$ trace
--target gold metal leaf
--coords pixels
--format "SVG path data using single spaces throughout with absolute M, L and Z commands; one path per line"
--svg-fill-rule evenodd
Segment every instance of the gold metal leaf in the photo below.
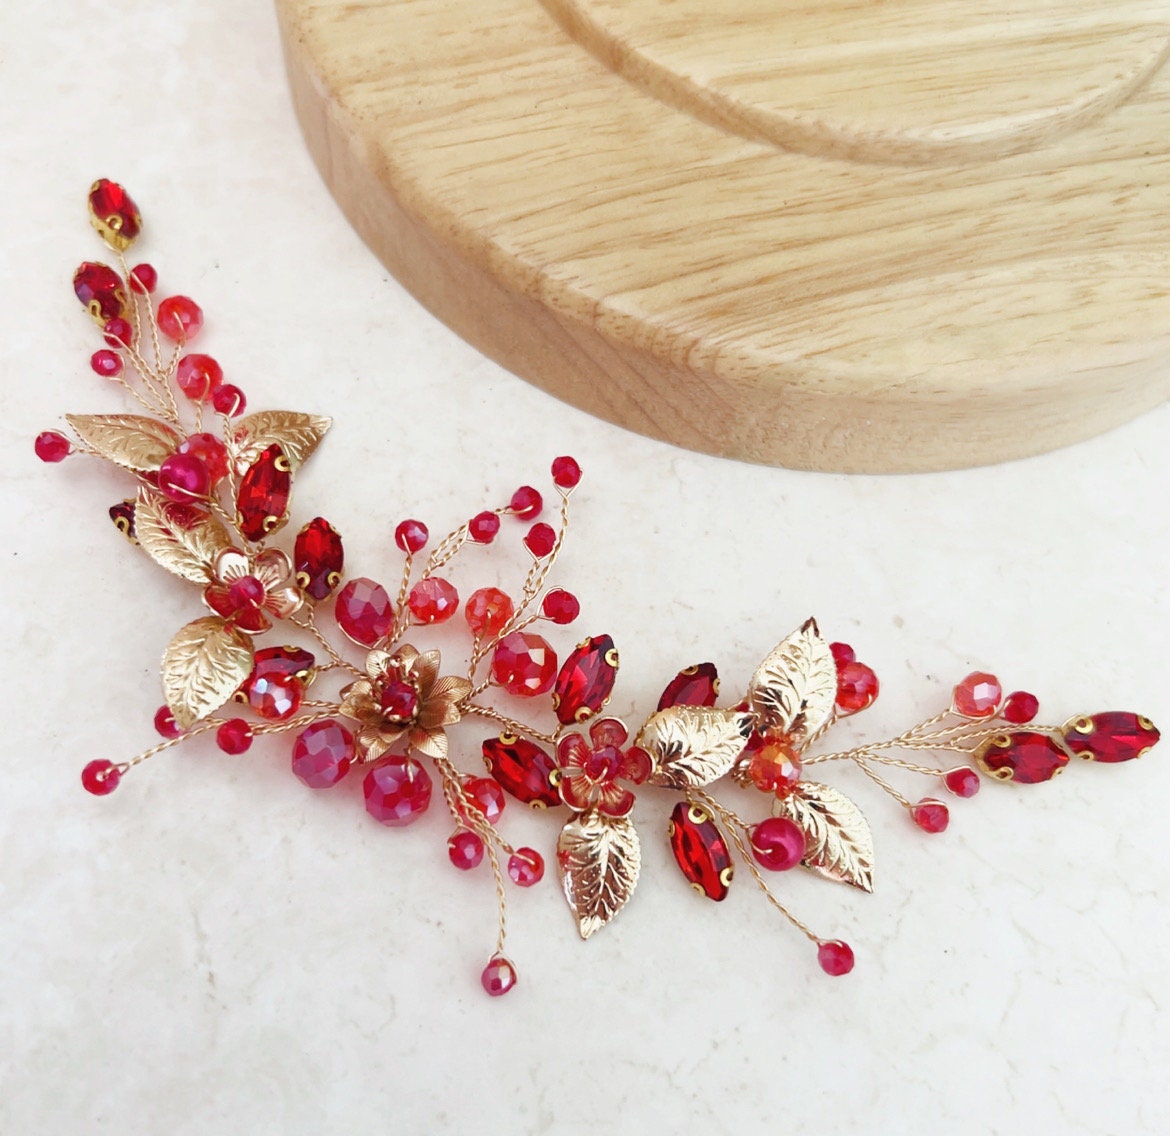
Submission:
M 240 419 L 232 428 L 231 439 L 237 451 L 237 466 L 242 470 L 253 464 L 264 450 L 274 444 L 279 445 L 294 471 L 310 457 L 332 424 L 332 418 L 289 411 L 262 411 Z
M 179 433 L 165 422 L 147 416 L 124 414 L 103 415 L 66 415 L 67 420 L 82 442 L 106 459 L 135 472 L 153 472 L 158 470 L 163 461 L 175 451 L 183 439 Z
M 253 655 L 250 647 L 242 635 L 218 617 L 204 617 L 186 625 L 178 632 L 167 647 L 162 664 L 162 677 L 166 701 L 178 726 L 185 729 L 223 705 L 248 676 L 253 666 Z
M 610 921 L 632 896 L 640 869 L 640 842 L 632 822 L 628 817 L 612 817 L 594 808 L 574 816 L 564 825 L 558 840 L 558 863 L 567 902 L 576 919 L 581 938 L 586 939 Z
M 191 507 L 177 504 L 144 486 L 139 491 L 135 509 L 135 532 L 139 544 L 160 566 L 177 575 L 198 584 L 206 584 L 210 578 L 217 554 L 233 545 L 226 529 L 214 516 Z
M 829 879 L 851 884 L 867 892 L 873 891 L 874 853 L 871 830 L 863 814 L 851 800 L 834 788 L 814 782 L 800 782 L 789 796 L 775 800 L 772 811 L 775 816 L 791 819 L 804 831 L 807 843 L 803 865 Z
M 797 749 L 820 731 L 832 715 L 837 691 L 837 668 L 828 644 L 821 635 L 814 619 L 809 618 L 800 629 L 790 635 L 773 650 L 757 670 L 749 684 L 748 701 L 764 732 L 788 735 Z
M 644 724 L 634 743 L 646 751 L 653 760 L 654 770 L 648 780 L 651 784 L 677 789 L 704 786 L 722 777 L 730 770 L 743 749 L 754 723 L 752 714 L 729 710 L 691 706 L 675 706 L 656 713 Z

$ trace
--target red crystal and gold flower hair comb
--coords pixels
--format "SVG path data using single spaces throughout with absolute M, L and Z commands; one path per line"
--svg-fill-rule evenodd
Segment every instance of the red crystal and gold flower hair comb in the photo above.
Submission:
M 517 982 L 505 952 L 505 880 L 524 888 L 541 882 L 546 859 L 538 849 L 511 846 L 500 824 L 508 799 L 561 813 L 554 857 L 565 897 L 583 938 L 602 928 L 630 900 L 639 876 L 640 839 L 630 815 L 640 785 L 657 786 L 678 798 L 661 830 L 683 875 L 701 895 L 718 902 L 727 895 L 737 863 L 749 872 L 772 905 L 816 945 L 820 966 L 834 976 L 853 969 L 849 945 L 817 935 L 784 906 L 767 877 L 798 867 L 870 892 L 875 874 L 870 825 L 851 799 L 810 773 L 849 761 L 897 803 L 921 832 L 940 833 L 949 825 L 949 806 L 933 796 L 911 799 L 884 778 L 916 774 L 960 799 L 979 791 L 980 774 L 1022 785 L 1051 780 L 1077 756 L 1109 764 L 1139 757 L 1160 738 L 1151 720 L 1129 711 L 1077 715 L 1061 726 L 1036 726 L 1037 698 L 1020 690 L 1006 696 L 993 674 L 973 673 L 955 685 L 951 706 L 894 738 L 834 752 L 821 742 L 836 721 L 868 708 L 878 694 L 878 678 L 845 644 L 828 642 L 810 618 L 769 653 L 731 704 L 719 708 L 717 668 L 708 662 L 686 667 L 668 683 L 654 711 L 634 730 L 605 712 L 620 662 L 610 635 L 589 635 L 561 657 L 546 635 L 578 619 L 578 599 L 548 582 L 567 532 L 570 497 L 582 474 L 576 460 L 562 456 L 553 462 L 554 523 L 539 520 L 545 503 L 538 489 L 524 485 L 502 506 L 481 511 L 434 543 L 421 520 L 403 520 L 394 531 L 402 569 L 396 592 L 365 576 L 346 576 L 342 537 L 320 516 L 298 530 L 289 553 L 275 543 L 289 522 L 292 481 L 331 426 L 328 418 L 284 410 L 245 414 L 245 396 L 211 356 L 186 350 L 203 326 L 202 310 L 189 298 L 174 294 L 155 304 L 156 271 L 124 258 L 142 228 L 139 212 L 121 186 L 100 179 L 89 192 L 90 219 L 117 259 L 117 267 L 87 261 L 74 274 L 74 291 L 105 337 L 90 366 L 134 397 L 142 412 L 66 416 L 76 440 L 51 430 L 36 438 L 36 453 L 49 463 L 79 452 L 110 461 L 132 477 L 135 493 L 109 510 L 124 536 L 162 567 L 198 587 L 208 613 L 182 626 L 166 648 L 161 666 L 165 703 L 154 717 L 162 741 L 127 761 L 93 760 L 82 771 L 83 786 L 96 796 L 111 793 L 131 768 L 185 740 L 210 733 L 224 752 L 243 755 L 258 737 L 290 735 L 292 772 L 310 789 L 329 789 L 360 768 L 366 811 L 391 828 L 409 825 L 429 809 L 436 781 L 454 825 L 446 850 L 455 867 L 471 871 L 487 859 L 498 896 L 498 942 L 481 978 L 489 994 L 504 994 Z M 512 594 L 491 586 L 473 590 L 462 605 L 449 569 L 469 546 L 491 544 L 512 521 L 522 523 L 527 571 Z M 426 641 L 428 627 L 460 618 L 471 635 L 467 658 L 451 668 Z M 491 736 L 465 740 L 470 722 L 483 722 Z M 740 796 L 734 808 L 715 795 L 717 786 Z

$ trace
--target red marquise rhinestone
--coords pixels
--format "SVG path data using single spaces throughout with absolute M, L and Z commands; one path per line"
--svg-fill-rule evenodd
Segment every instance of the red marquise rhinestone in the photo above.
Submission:
M 543 637 L 529 632 L 515 631 L 506 636 L 494 649 L 490 672 L 492 681 L 514 695 L 529 697 L 543 694 L 550 689 L 557 674 L 557 657 L 555 652 Z
M 174 739 L 180 737 L 184 732 L 176 723 L 172 712 L 167 704 L 159 707 L 154 716 L 154 726 L 159 735 L 167 739 Z
M 468 830 L 461 829 L 454 833 L 447 841 L 449 859 L 453 865 L 461 870 L 471 870 L 478 866 L 482 861 L 485 849 L 482 839 L 475 833 Z
M 103 327 L 103 334 L 105 341 L 110 347 L 121 348 L 129 347 L 133 341 L 133 328 L 129 321 L 120 317 L 116 317 L 107 321 Z
M 534 488 L 530 486 L 521 486 L 512 496 L 509 506 L 514 515 L 523 520 L 530 520 L 539 515 L 543 506 L 543 501 L 540 493 Z
M 707 662 L 686 668 L 678 673 L 667 686 L 659 699 L 657 710 L 661 711 L 670 707 L 685 705 L 708 707 L 714 706 L 719 690 L 719 682 L 717 670 L 713 663 Z
M 672 811 L 668 829 L 669 841 L 675 860 L 684 876 L 696 891 L 715 901 L 721 901 L 727 896 L 734 871 L 730 852 L 725 838 L 709 812 L 701 806 L 682 801 Z
M 988 774 L 1001 780 L 1009 780 L 1025 784 L 1040 783 L 1051 779 L 1063 770 L 1070 758 L 1053 737 L 1045 733 L 1025 730 L 996 735 L 983 744 L 975 754 L 976 761 Z
M 796 823 L 787 817 L 770 817 L 750 829 L 750 840 L 753 854 L 760 865 L 769 870 L 776 871 L 789 870 L 800 863 L 806 853 L 806 835 Z
M 97 262 L 83 262 L 76 271 L 73 278 L 73 286 L 78 299 L 96 321 L 104 327 L 109 320 L 125 316 L 127 303 L 125 286 L 120 276 L 108 266 Z
M 243 391 L 237 385 L 225 383 L 214 390 L 211 399 L 214 410 L 218 413 L 227 417 L 235 417 L 243 413 L 246 408 L 246 398 Z
M 979 792 L 981 785 L 979 774 L 973 769 L 967 766 L 962 766 L 949 770 L 944 777 L 944 784 L 949 791 L 957 796 L 964 798 L 971 798 Z
M 130 285 L 133 290 L 141 294 L 153 293 L 157 285 L 157 271 L 150 263 L 141 263 L 130 269 Z
M 908 811 L 914 823 L 925 832 L 931 834 L 939 834 L 946 830 L 950 819 L 948 807 L 942 802 L 931 798 L 926 798 L 911 806 Z
M 507 993 L 517 984 L 517 973 L 511 962 L 501 955 L 494 955 L 481 973 L 481 983 L 485 991 L 492 996 L 501 996 Z
M 43 463 L 57 463 L 69 456 L 72 451 L 72 446 L 68 438 L 56 431 L 46 431 L 39 434 L 35 439 L 34 448 L 36 455 Z
M 399 523 L 395 531 L 395 543 L 402 551 L 414 554 L 422 550 L 428 541 L 429 533 L 427 526 L 421 521 L 414 519 L 408 519 Z
M 327 598 L 340 582 L 344 561 L 343 543 L 339 534 L 324 518 L 317 517 L 304 526 L 295 539 L 293 563 L 297 585 L 309 596 L 319 601 Z
M 587 638 L 578 645 L 565 661 L 555 681 L 553 702 L 558 719 L 563 725 L 587 720 L 597 714 L 607 703 L 614 686 L 619 665 L 619 655 L 609 634 Z
M 426 769 L 413 758 L 396 755 L 371 768 L 364 779 L 363 788 L 367 813 L 383 824 L 395 827 L 405 826 L 417 820 L 429 806 L 432 789 L 432 780 Z
M 556 531 L 549 525 L 543 522 L 539 522 L 530 528 L 524 539 L 525 546 L 534 557 L 541 559 L 550 555 L 556 544 Z
M 338 783 L 350 769 L 355 753 L 353 736 L 348 729 L 330 718 L 310 724 L 294 741 L 291 763 L 292 771 L 309 788 L 328 788 Z
M 207 354 L 194 353 L 183 356 L 178 363 L 176 373 L 176 383 L 187 398 L 193 402 L 204 402 L 210 399 L 215 390 L 222 385 L 223 377 L 222 368 L 214 358 Z
M 367 578 L 359 577 L 349 581 L 338 594 L 335 607 L 335 617 L 340 628 L 349 638 L 360 645 L 370 647 L 386 635 L 394 624 L 394 608 L 389 595 L 381 585 Z
M 123 363 L 121 358 L 115 351 L 107 349 L 100 349 L 91 356 L 90 363 L 91 369 L 98 375 L 108 378 L 116 378 L 123 371 Z
M 468 777 L 463 780 L 462 787 L 472 806 L 491 824 L 495 824 L 504 811 L 506 800 L 501 785 L 491 777 Z
M 477 543 L 486 544 L 492 542 L 500 530 L 500 519 L 497 513 L 486 511 L 478 514 L 468 523 L 468 533 L 471 540 Z
M 824 972 L 831 976 L 840 976 L 850 973 L 854 967 L 854 954 L 848 944 L 842 941 L 823 941 L 818 944 L 818 962 Z
M 297 678 L 306 687 L 314 677 L 315 658 L 313 654 L 301 647 L 289 646 L 274 646 L 261 649 L 255 652 L 253 670 L 249 679 L 276 676 Z
M 572 623 L 578 616 L 580 612 L 580 604 L 575 595 L 562 588 L 554 588 L 547 593 L 542 602 L 542 612 L 545 617 L 555 624 L 564 626 Z
M 199 306 L 189 297 L 179 295 L 166 298 L 160 302 L 157 311 L 157 324 L 160 331 L 171 340 L 177 343 L 189 341 L 197 335 L 203 324 L 203 313 Z
M 973 672 L 956 685 L 953 692 L 952 705 L 955 712 L 967 718 L 980 719 L 994 716 L 1002 698 L 1002 689 L 998 680 L 994 675 L 982 672 Z
M 286 516 L 291 490 L 291 467 L 281 447 L 274 444 L 267 447 L 248 468 L 241 479 L 236 501 L 236 519 L 242 535 L 249 541 L 259 541 L 278 528 Z
M 228 475 L 229 457 L 225 446 L 216 435 L 209 433 L 197 433 L 189 436 L 179 445 L 177 453 L 194 455 L 207 467 L 213 486 L 217 485 Z
M 535 850 L 528 847 L 519 847 L 509 858 L 507 866 L 508 875 L 517 886 L 524 887 L 531 887 L 538 883 L 543 877 L 545 869 L 544 858 Z
M 118 767 L 106 759 L 99 759 L 89 762 L 83 769 L 81 775 L 82 785 L 86 791 L 96 796 L 103 796 L 112 793 L 117 787 L 121 779 L 122 774 Z
M 223 722 L 216 731 L 216 741 L 219 748 L 225 753 L 232 755 L 238 755 L 247 751 L 251 746 L 253 739 L 253 730 L 249 723 L 242 719 L 236 718 Z
M 557 765 L 553 758 L 533 742 L 510 735 L 484 740 L 482 747 L 483 756 L 492 775 L 506 791 L 523 803 L 535 806 L 554 807 L 561 803 L 558 791 L 552 782 Z
M 407 603 L 413 617 L 419 624 L 432 624 L 445 622 L 457 612 L 459 604 L 459 597 L 456 588 L 448 581 L 439 577 L 425 577 L 413 586 L 410 592 Z
M 568 490 L 577 486 L 581 478 L 581 469 L 577 461 L 570 456 L 559 456 L 552 462 L 551 471 L 554 483 L 561 489 Z
M 1019 725 L 1026 724 L 1034 720 L 1039 710 L 1038 699 L 1032 694 L 1022 691 L 1017 691 L 1008 695 L 1004 701 L 1002 711 L 1002 715 L 1007 722 Z
M 134 202 L 120 185 L 108 179 L 100 179 L 93 183 L 88 196 L 88 203 L 91 222 L 109 246 L 122 252 L 131 245 L 141 231 L 141 216 Z
M 836 699 L 837 708 L 843 713 L 852 714 L 864 710 L 874 702 L 879 692 L 879 684 L 875 673 L 869 666 L 852 660 L 838 667 L 838 687 Z
M 500 589 L 495 587 L 487 587 L 476 590 L 469 598 L 464 609 L 464 618 L 476 639 L 494 639 L 514 616 L 514 606 L 510 597 Z
M 1114 711 L 1079 717 L 1067 726 L 1064 733 L 1064 740 L 1067 747 L 1079 756 L 1103 763 L 1119 763 L 1140 757 L 1156 744 L 1160 737 L 1160 732 L 1149 718 L 1134 713 Z
M 135 532 L 135 508 L 137 503 L 133 500 L 127 499 L 110 507 L 109 514 L 111 520 L 121 533 L 133 544 L 137 543 Z
M 802 769 L 800 759 L 790 743 L 785 738 L 764 737 L 759 743 L 749 743 L 749 748 L 753 751 L 748 766 L 748 773 L 756 788 L 781 796 L 787 795 L 800 780 Z

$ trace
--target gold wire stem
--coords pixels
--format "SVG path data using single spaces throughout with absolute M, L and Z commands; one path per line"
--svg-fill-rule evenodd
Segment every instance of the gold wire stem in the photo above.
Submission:
M 435 547 L 428 558 L 423 573 L 423 578 L 430 576 L 449 562 L 467 542 L 469 538 L 469 523 L 466 523 L 446 535 Z
M 858 757 L 853 760 L 860 770 L 871 780 L 907 809 L 913 808 L 911 802 L 903 795 L 894 788 L 873 770 L 869 766 L 863 758 Z
M 337 707 L 332 705 L 330 710 L 312 714 L 298 715 L 283 721 L 256 725 L 251 727 L 253 735 L 275 735 L 308 726 L 317 722 L 328 720 L 337 716 Z
M 221 722 L 214 720 L 199 723 L 174 737 L 166 739 L 152 747 L 123 762 L 116 763 L 115 767 L 120 773 L 124 773 L 154 756 L 183 742 L 217 727 Z
M 303 619 L 297 619 L 295 615 L 289 617 L 288 621 L 311 635 L 326 651 L 331 659 L 330 668 L 340 667 L 360 678 L 365 678 L 365 672 L 360 669 L 340 655 L 331 642 L 320 630 L 316 625 L 314 608 L 309 607 L 307 617 Z
M 464 700 L 460 707 L 465 714 L 475 715 L 493 720 L 506 728 L 509 733 L 526 736 L 555 746 L 556 737 L 542 732 L 509 717 L 491 707 Z M 469 698 L 474 697 L 477 691 L 473 691 Z
M 178 426 L 180 418 L 178 406 L 169 382 L 173 368 L 178 360 L 178 344 L 166 366 L 162 367 L 162 354 L 153 307 L 148 296 L 140 296 L 130 283 L 131 273 L 123 252 L 119 251 L 117 255 L 123 276 L 133 297 L 132 311 L 139 340 L 141 336 L 142 321 L 139 312 L 140 302 L 147 315 L 147 325 L 150 331 L 155 362 L 155 367 L 151 368 L 138 351 L 135 366 L 143 380 L 144 385 L 169 408 L 172 421 Z

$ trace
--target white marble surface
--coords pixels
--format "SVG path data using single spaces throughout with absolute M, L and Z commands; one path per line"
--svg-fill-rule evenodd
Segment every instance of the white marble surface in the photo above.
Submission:
M 1116 705 L 1168 720 L 1170 407 L 1079 448 L 1004 467 L 912 479 L 815 476 L 720 462 L 634 437 L 558 404 L 485 360 L 418 308 L 353 236 L 310 165 L 286 99 L 274 17 L 263 0 L 109 4 L 56 0 L 0 12 L 2 314 L 7 734 L 0 822 L 0 1132 L 16 1134 L 144 1133 L 573 1132 L 1161 1133 L 1170 1130 L 1166 812 L 1170 802 L 1170 759 L 1164 752 L 1124 767 L 1081 767 L 1032 792 L 994 786 L 956 807 L 950 832 L 928 839 L 866 785 L 840 778 L 868 807 L 878 846 L 878 889 L 872 897 L 806 878 L 779 882 L 807 921 L 856 945 L 855 974 L 831 981 L 744 878 L 720 907 L 692 895 L 659 838 L 668 799 L 647 792 L 636 809 L 647 847 L 640 893 L 614 926 L 582 945 L 551 882 L 513 897 L 510 945 L 522 982 L 506 1000 L 488 1000 L 476 983 L 494 933 L 490 883 L 447 866 L 439 809 L 409 831 L 382 830 L 363 813 L 357 784 L 315 796 L 288 775 L 283 744 L 259 745 L 244 759 L 196 743 L 139 771 L 104 801 L 81 793 L 77 771 L 92 756 L 124 757 L 151 743 L 160 647 L 199 602 L 117 539 L 104 512 L 123 490 L 115 475 L 79 460 L 49 469 L 32 459 L 31 437 L 66 411 L 119 409 L 119 397 L 86 369 L 95 338 L 69 291 L 74 264 L 100 251 L 81 207 L 90 179 L 104 174 L 127 182 L 148 216 L 146 249 L 168 288 L 197 296 L 209 318 L 202 342 L 261 404 L 333 413 L 335 431 L 298 483 L 299 517 L 324 511 L 345 534 L 353 568 L 390 577 L 389 525 L 411 513 L 443 528 L 538 476 L 555 453 L 571 450 L 588 470 L 559 577 L 583 598 L 582 632 L 611 630 L 624 657 L 615 710 L 644 708 L 678 666 L 710 655 L 733 689 L 780 636 L 811 612 L 880 670 L 884 697 L 856 729 L 886 734 L 936 710 L 954 679 L 978 665 L 1037 691 L 1051 719 Z M 553 824 L 513 808 L 510 832 L 550 848 Z M 479 570 L 512 580 L 522 561 L 499 550 Z

